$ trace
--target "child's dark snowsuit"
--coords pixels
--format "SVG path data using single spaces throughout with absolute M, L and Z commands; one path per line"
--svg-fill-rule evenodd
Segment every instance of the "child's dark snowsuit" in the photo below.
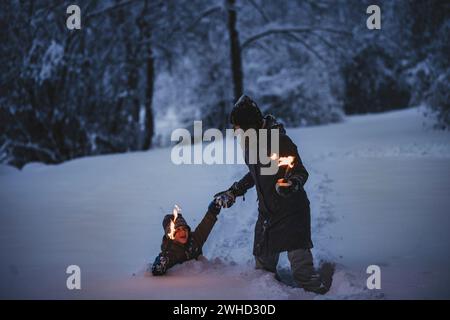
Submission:
M 217 220 L 217 216 L 220 211 L 220 207 L 215 202 L 211 202 L 207 211 L 204 217 L 195 230 L 191 232 L 189 227 L 185 223 L 183 218 L 179 220 L 184 222 L 183 224 L 189 228 L 189 235 L 187 243 L 183 245 L 172 240 L 167 235 L 167 233 L 163 236 L 161 248 L 161 253 L 156 258 L 152 266 L 152 275 L 162 275 L 170 268 L 176 264 L 185 262 L 185 261 L 198 258 L 202 253 L 202 248 L 208 237 L 214 225 Z M 177 222 L 175 227 L 178 227 Z M 165 230 L 166 232 L 166 227 L 164 225 Z

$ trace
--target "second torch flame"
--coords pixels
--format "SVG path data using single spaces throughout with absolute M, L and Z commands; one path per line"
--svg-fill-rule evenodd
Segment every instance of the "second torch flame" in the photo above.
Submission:
M 287 168 L 293 168 L 294 166 L 293 162 L 294 162 L 295 157 L 291 156 L 285 157 L 277 157 L 279 156 L 275 153 L 273 153 L 270 158 L 272 159 L 270 160 L 278 160 L 278 167 L 283 166 L 287 166 Z
M 286 170 L 285 173 L 284 178 L 278 179 L 277 184 L 277 185 L 282 186 L 288 186 L 291 184 L 287 181 L 286 181 L 289 170 L 293 168 L 294 166 L 294 161 L 295 157 L 291 156 L 284 157 L 280 157 L 275 153 L 273 153 L 270 158 L 273 160 L 278 161 L 278 167 L 285 166 L 286 166 Z
M 175 237 L 175 224 L 176 220 L 178 217 L 178 213 L 181 212 L 181 208 L 177 205 L 175 205 L 172 213 L 174 218 L 170 220 L 170 230 L 169 235 L 168 233 L 169 238 L 173 240 Z

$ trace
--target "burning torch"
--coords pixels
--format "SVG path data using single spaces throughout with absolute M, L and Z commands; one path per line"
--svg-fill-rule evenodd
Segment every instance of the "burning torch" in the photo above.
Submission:
M 270 158 L 272 159 L 270 160 L 274 160 L 278 161 L 278 167 L 286 166 L 285 175 L 284 173 L 284 178 L 282 178 L 278 179 L 276 185 L 280 187 L 288 187 L 292 185 L 292 183 L 291 182 L 287 180 L 289 170 L 293 168 L 294 166 L 294 161 L 295 157 L 291 156 L 283 157 L 279 157 L 275 152 Z
M 171 219 L 170 224 L 170 231 L 168 235 L 169 238 L 173 240 L 175 237 L 175 223 L 178 217 L 178 214 L 181 213 L 181 208 L 177 205 L 175 204 L 172 214 L 173 214 L 173 219 Z

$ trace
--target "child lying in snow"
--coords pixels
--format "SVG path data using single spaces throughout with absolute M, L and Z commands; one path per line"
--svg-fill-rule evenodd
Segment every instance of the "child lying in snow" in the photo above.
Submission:
M 204 217 L 195 230 L 192 233 L 190 228 L 180 213 L 175 221 L 175 232 L 173 240 L 169 238 L 170 228 L 170 223 L 173 218 L 173 214 L 166 215 L 163 221 L 163 226 L 165 233 L 162 240 L 161 252 L 156 258 L 151 269 L 153 275 L 162 275 L 170 268 L 176 264 L 185 262 L 185 261 L 198 258 L 202 253 L 202 248 L 208 237 L 216 221 L 221 208 L 221 204 L 218 200 L 214 200 L 210 204 Z

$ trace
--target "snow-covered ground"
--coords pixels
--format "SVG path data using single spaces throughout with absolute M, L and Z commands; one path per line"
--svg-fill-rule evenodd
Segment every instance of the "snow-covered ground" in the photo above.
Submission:
M 268 273 L 253 268 L 252 250 L 253 230 L 256 217 L 256 198 L 254 190 L 230 209 L 223 210 L 204 249 L 206 258 L 176 266 L 163 277 L 148 276 L 144 272 L 147 263 L 152 261 L 158 252 L 163 231 L 161 224 L 164 214 L 169 213 L 176 202 L 182 207 L 185 218 L 193 227 L 201 219 L 213 194 L 226 188 L 247 171 L 244 165 L 173 165 L 170 160 L 170 149 L 159 149 L 147 152 L 84 158 L 53 166 L 30 163 L 21 171 L 5 166 L 0 166 L 0 298 L 137 298 L 160 299 L 295 299 L 450 298 L 450 214 L 450 133 L 431 130 L 417 108 L 382 114 L 349 117 L 341 124 L 287 130 L 298 146 L 303 160 L 310 173 L 307 189 L 312 205 L 314 253 L 317 260 L 326 259 L 338 263 L 333 285 L 328 295 L 319 297 L 279 283 Z M 66 287 L 66 267 L 72 264 L 80 265 L 82 289 L 69 291 Z M 367 290 L 365 269 L 372 264 L 381 266 L 381 290 Z M 289 266 L 284 254 L 280 261 L 280 267 Z

